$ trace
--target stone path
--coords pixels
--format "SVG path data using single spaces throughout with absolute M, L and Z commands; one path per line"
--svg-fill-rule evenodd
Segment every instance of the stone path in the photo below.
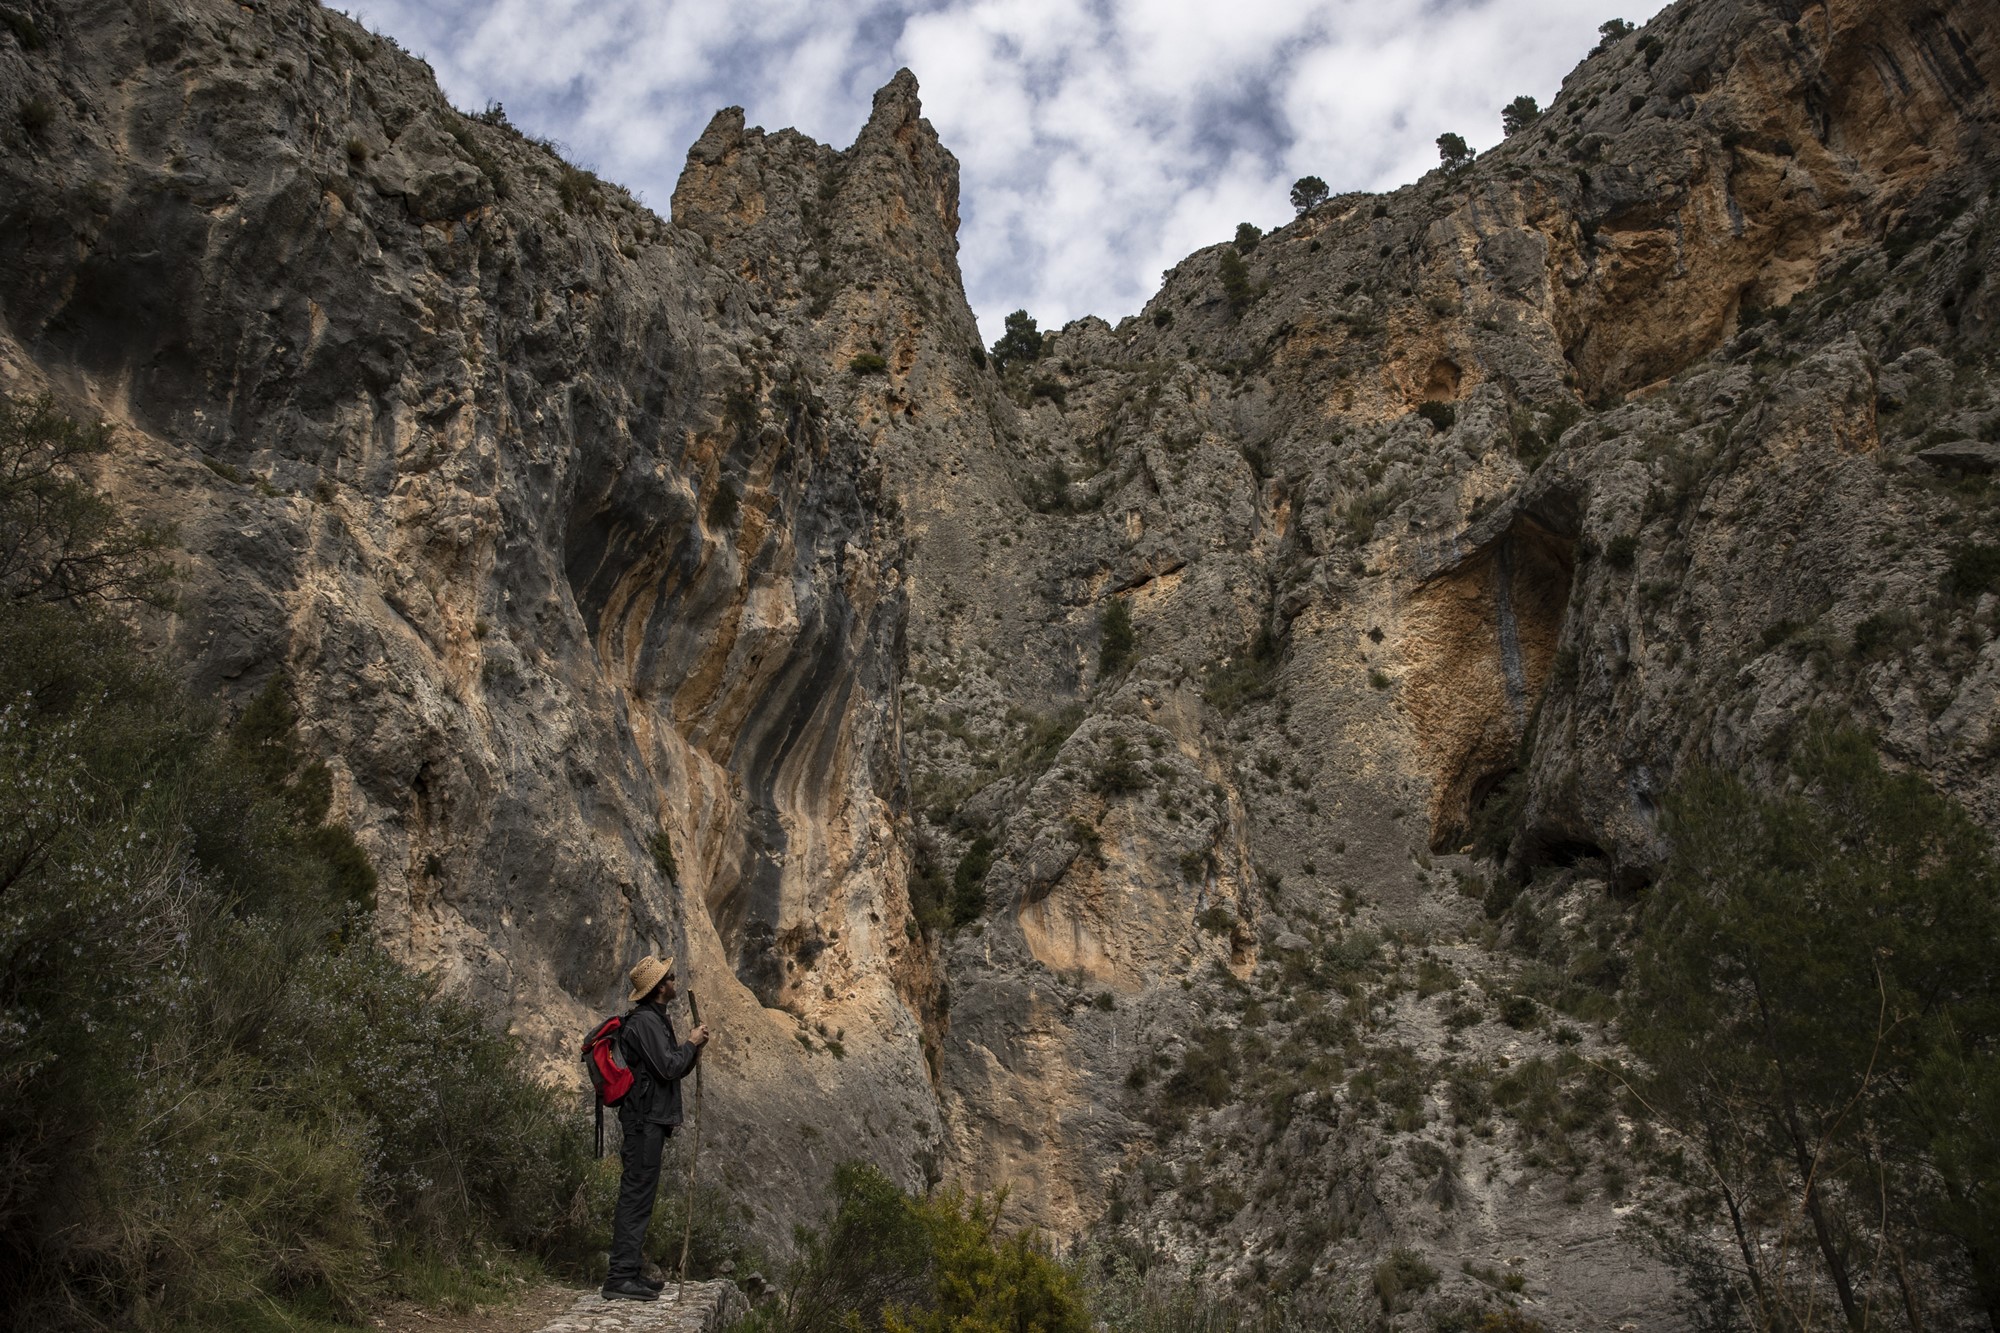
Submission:
M 580 1295 L 565 1314 L 543 1326 L 538 1333 L 722 1333 L 749 1312 L 748 1301 L 734 1283 L 725 1279 L 701 1283 L 689 1282 L 681 1292 L 670 1281 L 657 1302 L 607 1301 L 594 1291 Z

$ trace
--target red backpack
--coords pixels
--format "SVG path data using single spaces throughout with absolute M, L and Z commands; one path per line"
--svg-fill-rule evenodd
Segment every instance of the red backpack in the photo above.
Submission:
M 611 1016 L 595 1027 L 583 1041 L 581 1055 L 595 1090 L 596 1116 L 596 1152 L 601 1157 L 603 1150 L 605 1107 L 617 1107 L 630 1092 L 636 1078 L 626 1062 L 618 1036 L 629 1014 Z

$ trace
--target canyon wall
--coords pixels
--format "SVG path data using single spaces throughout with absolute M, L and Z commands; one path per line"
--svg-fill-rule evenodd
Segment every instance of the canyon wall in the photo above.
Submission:
M 1560 1327 L 1671 1320 L 1672 1278 L 1620 1229 L 1619 1117 L 1600 1106 L 1558 1154 L 1460 1089 L 1501 1087 L 1507 1068 L 1617 1048 L 1605 1015 L 1515 1024 L 1505 1006 L 1530 968 L 1516 896 L 1577 937 L 1609 931 L 1664 855 L 1658 813 L 1677 772 L 1704 761 L 1767 773 L 1815 709 L 1876 726 L 1885 754 L 2000 822 L 2000 661 L 1993 596 L 1950 591 L 1953 554 L 1994 534 L 1979 445 L 2000 435 L 1991 384 L 1998 23 L 1982 3 L 1684 1 L 1583 62 L 1539 120 L 1472 164 L 1385 195 L 1341 195 L 1260 240 L 1229 282 L 1220 245 L 1183 260 L 1138 317 L 1074 322 L 1005 374 L 983 351 L 957 269 L 958 174 L 902 72 L 844 152 L 721 111 L 692 149 L 667 222 L 504 122 L 451 109 L 420 62 L 313 4 L 32 5 L 39 45 L 0 33 L 0 73 L 23 105 L 0 153 L 0 387 L 46 393 L 117 428 L 105 488 L 178 532 L 183 604 L 145 629 L 231 708 L 280 675 L 381 880 L 375 924 L 394 949 L 486 1006 L 568 1079 L 571 1042 L 646 948 L 675 952 L 718 1031 L 707 1091 L 717 1174 L 772 1237 L 809 1210 L 834 1160 L 867 1156 L 910 1186 L 944 1177 L 1007 1194 L 1017 1217 L 1173 1255 L 1252 1289 L 1331 1290 L 1391 1243 L 1414 1243 L 1459 1270 L 1514 1262 L 1541 1317 Z

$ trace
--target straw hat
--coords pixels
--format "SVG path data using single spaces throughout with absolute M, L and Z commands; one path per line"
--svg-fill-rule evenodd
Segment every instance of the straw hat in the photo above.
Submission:
M 649 954 L 632 967 L 629 973 L 632 989 L 628 997 L 631 1001 L 642 1001 L 665 978 L 669 977 L 673 971 L 672 959 L 661 959 Z

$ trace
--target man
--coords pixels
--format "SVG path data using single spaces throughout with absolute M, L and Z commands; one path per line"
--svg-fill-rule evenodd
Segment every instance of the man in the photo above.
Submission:
M 694 1066 L 710 1036 L 705 1026 L 696 1026 L 686 1043 L 677 1041 L 667 1007 L 677 994 L 672 962 L 647 955 L 630 970 L 630 999 L 638 1003 L 617 1034 L 627 1064 L 634 1074 L 634 1085 L 619 1107 L 622 1177 L 615 1213 L 608 1276 L 601 1293 L 606 1299 L 656 1300 L 665 1282 L 647 1279 L 643 1273 L 642 1245 L 655 1205 L 665 1141 L 682 1121 L 680 1081 Z

